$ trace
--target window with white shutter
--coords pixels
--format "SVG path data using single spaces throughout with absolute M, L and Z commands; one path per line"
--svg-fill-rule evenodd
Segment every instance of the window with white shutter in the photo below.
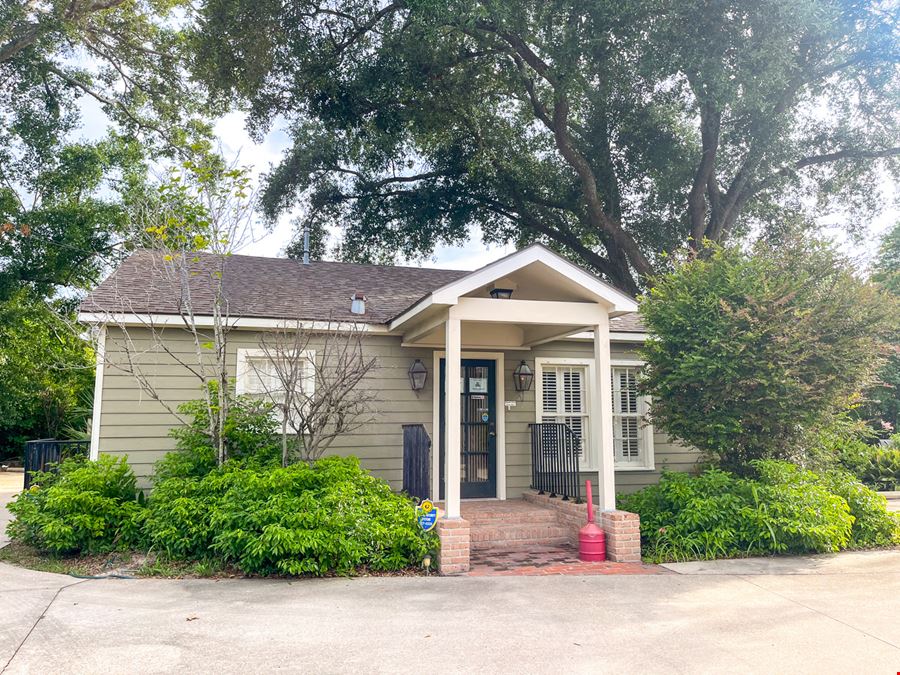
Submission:
M 277 404 L 285 402 L 285 393 L 282 382 L 275 365 L 262 349 L 239 349 L 237 361 L 236 394 L 245 394 L 252 395 Z M 305 351 L 297 355 L 297 359 L 302 359 L 305 363 L 303 375 L 300 379 L 299 384 L 306 393 L 311 393 L 315 383 L 314 364 L 315 353 L 311 351 Z
M 611 370 L 612 381 L 613 435 L 616 468 L 652 468 L 653 463 L 652 450 L 652 428 L 647 423 L 646 416 L 648 407 L 646 397 L 639 395 L 637 383 L 641 364 L 635 363 L 621 364 L 613 363 Z
M 590 470 L 598 467 L 590 445 L 590 402 L 596 394 L 594 390 L 594 363 L 592 359 L 554 358 L 537 358 L 536 363 L 536 402 L 538 422 L 566 423 L 582 440 L 582 468 Z M 649 403 L 647 397 L 640 395 L 637 387 L 638 375 L 642 364 L 637 361 L 614 361 L 611 368 L 612 382 L 613 441 L 616 470 L 633 470 L 652 469 L 654 465 L 653 450 L 653 431 L 647 420 Z
M 589 433 L 590 427 L 588 395 L 589 371 L 589 363 L 554 363 L 550 361 L 538 360 L 536 364 L 539 371 L 538 412 L 538 421 L 546 423 L 564 423 L 582 440 L 582 468 L 590 468 L 595 464 L 589 454 Z

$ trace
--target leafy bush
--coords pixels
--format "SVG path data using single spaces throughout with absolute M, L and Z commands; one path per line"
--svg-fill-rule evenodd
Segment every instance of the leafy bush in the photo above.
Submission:
M 264 467 L 281 465 L 281 450 L 275 421 L 270 413 L 272 408 L 250 396 L 238 396 L 231 402 L 224 426 L 224 435 L 228 455 L 233 461 L 249 466 Z M 173 477 L 201 478 L 217 467 L 216 450 L 209 435 L 209 413 L 205 400 L 188 401 L 179 407 L 179 412 L 190 417 L 192 422 L 172 429 L 171 434 L 176 440 L 176 449 L 166 455 L 156 463 L 154 481 L 159 482 Z
M 865 441 L 874 438 L 872 433 L 860 433 L 860 430 L 868 429 L 864 422 L 859 422 L 854 426 L 841 430 L 827 429 L 818 434 L 812 446 L 811 455 L 817 466 L 823 469 L 843 469 L 867 486 L 876 490 L 893 490 L 900 489 L 900 436 L 894 436 L 888 446 L 875 446 Z
M 841 497 L 847 502 L 854 520 L 849 548 L 861 548 L 889 546 L 900 543 L 900 517 L 888 512 L 885 498 L 860 482 L 856 477 L 845 471 L 829 471 L 822 476 L 823 483 L 830 492 Z
M 855 467 L 854 474 L 864 483 L 878 490 L 883 490 L 887 491 L 900 490 L 900 448 L 892 447 L 885 448 L 873 448 L 865 457 L 861 464 Z
M 159 483 L 152 496 L 145 530 L 151 547 L 174 558 L 189 559 L 219 558 L 249 574 L 300 574 L 349 573 L 363 565 L 378 570 L 400 569 L 419 562 L 433 545 L 433 535 L 423 536 L 416 526 L 414 503 L 392 492 L 387 484 L 362 470 L 356 459 L 328 457 L 310 466 L 304 463 L 282 468 L 262 470 L 230 462 L 202 477 L 170 478 Z
M 900 519 L 887 513 L 885 500 L 844 473 L 835 472 L 822 479 L 787 462 L 767 460 L 753 462 L 756 478 L 740 478 L 717 469 L 711 469 L 696 478 L 683 473 L 664 472 L 659 484 L 620 498 L 621 508 L 640 514 L 643 550 L 647 558 L 656 561 L 707 559 L 776 553 L 834 552 L 845 548 L 900 543 Z
M 738 247 L 707 248 L 702 254 L 682 261 L 671 274 L 656 279 L 653 288 L 641 300 L 641 311 L 651 336 L 642 352 L 647 365 L 641 387 L 653 397 L 653 423 L 672 436 L 708 453 L 721 467 L 740 473 L 748 470 L 750 460 L 762 458 L 792 458 L 803 445 L 804 436 L 839 409 L 869 381 L 878 364 L 882 340 L 891 333 L 892 301 L 854 275 L 853 266 L 825 244 L 796 239 L 774 245 L 762 241 L 749 253 Z
M 17 517 L 7 528 L 10 537 L 46 551 L 57 553 L 95 553 L 134 546 L 140 541 L 143 516 L 142 495 L 136 489 L 135 477 L 125 458 L 102 457 L 97 461 L 70 459 L 62 463 L 57 474 L 38 473 L 31 488 L 19 494 L 8 508 Z

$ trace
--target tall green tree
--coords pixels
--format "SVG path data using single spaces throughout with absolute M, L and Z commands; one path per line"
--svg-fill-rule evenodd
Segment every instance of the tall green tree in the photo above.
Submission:
M 94 374 L 92 347 L 73 326 L 72 303 L 63 301 L 48 303 L 23 289 L 0 304 L 0 457 L 15 456 L 21 454 L 24 441 L 37 438 L 63 438 L 73 434 L 86 433 L 90 410 L 89 405 Z
M 0 299 L 7 297 L 22 284 L 48 299 L 58 287 L 84 288 L 94 283 L 115 244 L 121 241 L 128 193 L 138 186 L 148 158 L 185 155 L 208 141 L 209 129 L 201 114 L 207 111 L 202 93 L 190 84 L 185 66 L 188 58 L 184 36 L 190 13 L 186 0 L 54 0 L 50 2 L 11 0 L 0 4 L 0 256 Z M 110 130 L 109 137 L 96 143 L 77 140 L 83 122 L 98 123 L 96 106 L 84 106 L 89 101 L 98 104 L 104 116 L 99 121 Z
M 187 78 L 184 28 L 189 21 L 190 4 L 185 0 L 52 0 L 46 3 L 29 0 L 8 0 L 0 4 L 0 114 L 5 132 L 0 146 L 8 146 L 11 140 L 29 145 L 46 145 L 47 137 L 61 138 L 78 121 L 78 99 L 88 96 L 98 102 L 108 117 L 118 123 L 125 132 L 173 145 L 182 145 L 190 133 L 204 128 L 192 115 L 202 109 L 203 99 Z
M 889 355 L 886 361 L 879 371 L 875 385 L 866 392 L 865 401 L 858 411 L 871 424 L 880 435 L 885 436 L 900 432 L 900 333 L 894 335 Z M 872 280 L 888 293 L 896 298 L 900 298 L 900 222 L 886 233 L 882 240 L 872 266 Z
M 688 242 L 717 241 L 790 217 L 808 218 L 837 203 L 849 211 L 848 222 L 862 221 L 880 206 L 873 187 L 881 169 L 898 174 L 898 35 L 890 8 L 876 0 L 674 0 L 574 2 L 567 0 L 375 0 L 273 2 L 207 0 L 195 36 L 196 72 L 219 100 L 249 108 L 251 130 L 259 134 L 285 119 L 292 144 L 269 177 L 262 201 L 270 217 L 300 202 L 309 221 L 343 226 L 342 255 L 353 259 L 429 254 L 438 244 L 464 241 L 473 225 L 481 225 L 486 242 L 544 241 L 631 291 L 663 263 L 662 253 Z
M 47 146 L 30 149 L 35 161 L 17 155 L 0 166 L 0 274 L 0 302 L 6 301 L 25 288 L 35 299 L 52 299 L 63 289 L 72 290 L 85 289 L 98 281 L 100 275 L 122 252 L 121 245 L 129 230 L 129 203 L 143 192 L 146 169 L 144 150 L 135 142 L 112 136 L 105 140 L 93 143 L 68 143 L 49 140 Z

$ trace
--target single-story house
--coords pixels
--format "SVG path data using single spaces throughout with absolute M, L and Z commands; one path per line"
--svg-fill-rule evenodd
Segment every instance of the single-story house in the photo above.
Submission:
M 322 328 L 347 322 L 363 328 L 365 350 L 378 360 L 365 385 L 377 389 L 372 422 L 336 440 L 329 452 L 358 456 L 362 465 L 400 490 L 403 476 L 403 425 L 421 424 L 433 440 L 431 496 L 442 500 L 447 521 L 459 518 L 469 500 L 513 500 L 529 493 L 545 450 L 534 446 L 547 439 L 537 424 L 564 424 L 580 441 L 580 479 L 592 478 L 601 510 L 615 510 L 615 495 L 657 482 L 661 469 L 688 470 L 698 461 L 698 452 L 673 443 L 646 423 L 647 402 L 636 390 L 636 376 L 641 364 L 635 352 L 646 336 L 638 315 L 635 299 L 541 245 L 533 245 L 474 271 L 461 271 L 232 255 L 222 262 L 226 320 L 231 328 L 227 345 L 228 368 L 239 391 L 253 391 L 246 364 L 260 358 L 260 336 L 291 320 Z M 79 319 L 97 328 L 99 340 L 91 454 L 127 455 L 139 478 L 150 476 L 154 463 L 175 445 L 168 432 L 177 422 L 165 404 L 149 396 L 133 375 L 120 367 L 126 359 L 140 360 L 144 376 L 169 406 L 200 397 L 197 380 L 171 354 L 192 352 L 194 338 L 184 327 L 185 302 L 168 279 L 158 252 L 136 251 L 82 302 Z M 191 278 L 190 305 L 197 326 L 211 325 L 212 299 L 199 274 Z M 425 387 L 414 391 L 410 370 L 425 371 Z M 213 257 L 201 253 L 193 262 L 202 269 Z

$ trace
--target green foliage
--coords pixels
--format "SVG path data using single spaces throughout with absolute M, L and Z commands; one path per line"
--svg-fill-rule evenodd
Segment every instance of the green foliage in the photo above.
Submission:
M 119 259 L 122 252 L 115 247 L 126 237 L 129 219 L 126 203 L 141 192 L 146 170 L 144 151 L 134 140 L 115 136 L 93 143 L 67 143 L 60 139 L 46 139 L 45 144 L 24 156 L 4 144 L 4 138 L 0 132 L 0 301 L 8 298 L 24 287 L 37 297 L 52 297 L 62 287 L 83 289 L 92 286 L 109 264 Z
M 897 447 L 897 435 L 892 438 L 893 445 L 889 447 L 870 447 L 869 452 L 853 458 L 853 462 L 844 461 L 848 469 L 861 481 L 867 485 L 882 491 L 891 491 L 900 490 L 900 447 Z
M 891 432 L 900 429 L 900 335 L 894 334 L 891 339 L 892 352 L 879 371 L 876 383 L 866 392 L 868 401 L 862 409 L 863 416 L 870 421 L 878 433 Z M 873 263 L 871 279 L 892 296 L 900 298 L 900 223 L 897 223 L 883 238 L 877 255 Z
M 281 450 L 276 423 L 271 413 L 271 407 L 251 396 L 238 396 L 231 401 L 224 424 L 223 431 L 228 457 L 244 466 L 259 468 L 279 466 L 281 462 Z M 176 449 L 166 455 L 156 463 L 154 480 L 158 483 L 171 478 L 202 478 L 217 466 L 216 449 L 209 433 L 209 409 L 203 399 L 184 403 L 178 407 L 179 412 L 190 417 L 190 424 L 173 428 L 170 433 L 176 440 Z
M 151 498 L 146 527 L 148 541 L 154 549 L 176 559 L 219 559 L 249 574 L 323 574 L 334 571 L 345 575 L 364 565 L 377 570 L 400 569 L 419 562 L 433 544 L 433 535 L 423 536 L 416 525 L 414 504 L 405 497 L 392 493 L 387 484 L 361 470 L 357 460 L 329 457 L 310 465 L 303 463 L 284 468 L 262 470 L 243 467 L 233 461 L 201 478 L 171 478 L 158 483 Z
M 31 439 L 65 437 L 71 431 L 86 430 L 89 412 L 81 403 L 92 398 L 94 371 L 93 350 L 74 323 L 74 316 L 63 303 L 48 303 L 21 290 L 5 301 L 0 301 L 0 457 L 21 455 L 24 442 Z
M 51 3 L 5 2 L 0 5 L 0 72 L 5 86 L 0 91 L 0 113 L 5 123 L 0 134 L 0 147 L 19 146 L 25 156 L 50 141 L 58 141 L 78 128 L 85 99 L 91 102 L 86 110 L 95 117 L 104 113 L 129 136 L 145 138 L 161 145 L 181 145 L 206 128 L 192 116 L 203 106 L 202 92 L 191 87 L 184 68 L 187 44 L 183 38 L 185 0 L 114 0 L 99 3 Z
M 896 296 L 900 296 L 900 221 L 882 238 L 876 258 L 873 262 L 872 275 L 872 280 L 880 285 L 887 291 Z
M 659 562 L 783 553 L 832 552 L 848 548 L 900 544 L 900 518 L 887 513 L 885 500 L 843 472 L 831 472 L 822 477 L 788 463 L 774 460 L 761 460 L 753 462 L 756 478 L 743 478 L 712 468 L 696 478 L 683 473 L 664 472 L 659 484 L 620 498 L 620 508 L 638 513 L 641 519 L 642 547 L 646 558 Z
M 661 262 L 658 254 L 704 236 L 719 241 L 752 228 L 776 232 L 785 216 L 811 220 L 826 205 L 839 205 L 852 227 L 885 205 L 874 193 L 880 167 L 896 173 L 897 117 L 896 30 L 879 3 L 811 0 L 715 3 L 679 0 L 592 2 L 521 0 L 383 2 L 355 0 L 298 12 L 290 3 L 210 0 L 199 9 L 202 19 L 193 35 L 195 73 L 221 102 L 250 109 L 250 131 L 259 133 L 284 120 L 292 145 L 269 176 L 262 204 L 272 218 L 302 202 L 307 222 L 344 227 L 342 256 L 372 259 L 428 255 L 440 244 L 461 242 L 478 226 L 485 241 L 523 244 L 540 239 L 627 288 Z
M 34 486 L 18 495 L 8 508 L 16 518 L 6 529 L 10 537 L 51 553 L 96 553 L 132 547 L 139 543 L 144 512 L 142 495 L 136 490 L 136 479 L 125 458 L 102 456 L 97 462 L 70 459 L 61 464 L 57 475 L 50 473 L 36 475 Z
M 841 497 L 847 502 L 854 520 L 849 548 L 885 547 L 900 544 L 900 516 L 887 511 L 885 498 L 846 471 L 834 470 L 822 474 L 822 484 L 832 493 Z M 900 470 L 900 461 L 893 467 Z
M 829 426 L 819 431 L 810 445 L 809 453 L 812 466 L 825 471 L 834 469 L 847 472 L 865 485 L 875 490 L 887 491 L 900 489 L 900 435 L 892 436 L 888 446 L 870 444 L 875 434 L 862 420 L 854 420 L 842 415 L 839 424 Z
M 795 239 L 783 244 L 758 243 L 749 253 L 737 247 L 708 247 L 703 254 L 683 260 L 672 273 L 658 278 L 650 293 L 641 298 L 641 311 L 651 336 L 642 352 L 647 365 L 642 388 L 653 397 L 652 416 L 655 424 L 672 436 L 704 451 L 724 468 L 740 472 L 753 458 L 793 458 L 803 449 L 807 435 L 830 420 L 868 382 L 878 364 L 884 338 L 891 332 L 895 303 L 854 276 L 852 265 L 826 244 Z

